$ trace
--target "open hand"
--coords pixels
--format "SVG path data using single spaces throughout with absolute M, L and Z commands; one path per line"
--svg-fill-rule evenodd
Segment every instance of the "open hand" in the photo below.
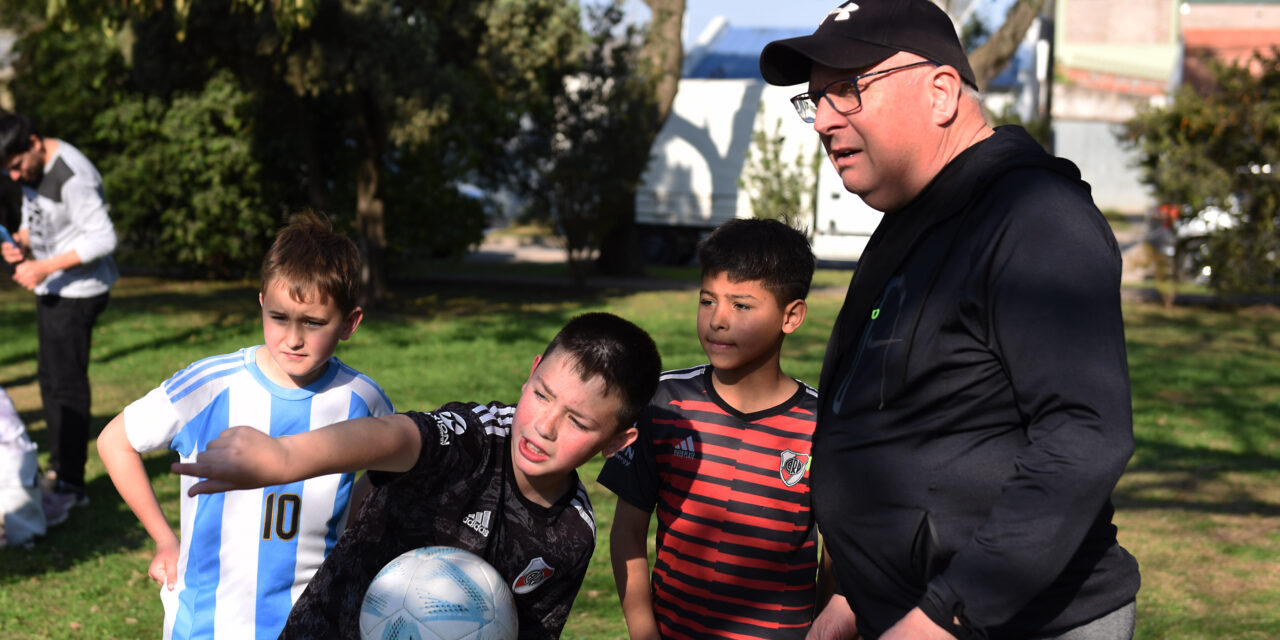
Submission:
M 290 481 L 285 472 L 288 468 L 288 450 L 280 441 L 252 427 L 240 426 L 226 429 L 201 452 L 197 456 L 195 462 L 173 464 L 171 468 L 173 472 L 205 479 L 190 488 L 188 495 L 192 496 L 243 489 L 248 489 L 286 483 Z

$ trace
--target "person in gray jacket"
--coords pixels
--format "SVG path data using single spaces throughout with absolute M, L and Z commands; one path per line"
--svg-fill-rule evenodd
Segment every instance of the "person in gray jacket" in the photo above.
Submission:
M 44 505 L 50 525 L 64 522 L 71 507 L 87 504 L 84 475 L 90 426 L 90 389 L 88 367 L 92 328 L 107 304 L 110 289 L 119 276 L 112 254 L 117 243 L 98 171 L 80 151 L 66 141 L 39 135 L 25 116 L 11 113 L 0 114 L 0 159 L 9 177 L 22 186 L 22 223 L 12 235 L 14 242 L 0 245 L 5 260 L 14 266 L 13 280 L 37 295 L 38 375 L 50 444 L 50 468 L 46 474 Z

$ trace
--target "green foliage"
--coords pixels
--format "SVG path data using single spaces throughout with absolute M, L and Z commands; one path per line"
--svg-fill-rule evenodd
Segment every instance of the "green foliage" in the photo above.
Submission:
M 517 187 L 528 200 L 527 218 L 552 221 L 558 234 L 564 236 L 575 279 L 585 278 L 585 261 L 627 214 L 634 214 L 633 201 L 641 173 L 647 163 L 657 113 L 653 101 L 653 89 L 640 57 L 643 32 L 631 25 L 615 36 L 623 17 L 621 2 L 589 8 L 590 33 L 577 58 L 565 66 L 560 89 L 543 109 L 535 111 L 514 145 L 515 164 L 524 168 Z
M 1274 50 L 1268 55 L 1256 54 L 1247 67 L 1210 62 L 1217 85 L 1202 94 L 1185 85 L 1170 106 L 1146 110 L 1127 123 L 1123 138 L 1138 151 L 1144 183 L 1152 187 L 1159 202 L 1185 205 L 1188 214 L 1214 205 L 1230 213 L 1236 224 L 1211 234 L 1205 259 L 1212 270 L 1211 285 L 1221 295 L 1255 292 L 1274 287 L 1280 270 L 1280 231 L 1277 227 L 1280 204 L 1280 181 L 1272 170 L 1280 170 L 1280 53 Z M 1192 216 L 1184 215 L 1175 224 L 1184 225 Z
M 739 180 L 739 186 L 747 190 L 755 217 L 778 220 L 794 228 L 811 232 L 816 218 L 816 200 L 814 196 L 818 171 L 822 158 L 816 153 L 807 159 L 803 150 L 798 151 L 794 159 L 789 162 L 783 158 L 785 138 L 781 133 L 782 121 L 777 119 L 771 133 L 759 128 L 752 132 L 752 144 L 747 163 Z
M 201 268 L 218 275 L 252 275 L 275 230 L 277 220 L 264 199 L 259 166 L 252 153 L 252 120 L 246 117 L 250 98 L 227 72 L 219 72 L 197 93 L 178 93 L 167 101 L 136 96 L 101 113 L 95 120 L 99 143 L 113 151 L 99 158 L 105 184 L 110 184 L 114 218 L 126 241 L 122 257 L 130 263 Z
M 93 121 L 97 114 L 122 101 L 131 92 L 125 62 L 116 40 L 100 30 L 85 30 L 66 35 L 57 29 L 32 26 L 33 31 L 15 41 L 14 80 L 11 87 L 18 110 L 26 114 L 41 133 L 67 139 L 92 158 L 94 148 L 91 142 L 96 132 Z M 1 0 L 6 14 L 21 9 Z M 21 20 L 21 15 L 7 19 Z
M 1047 150 L 1051 147 L 1052 128 L 1050 120 L 1044 117 L 1037 117 L 1030 120 L 1024 120 L 1013 104 L 1006 104 L 999 114 L 990 114 L 990 119 L 992 126 L 1015 125 L 1023 128 L 1039 143 Z
M 976 11 L 970 13 L 960 30 L 960 38 L 963 49 L 967 52 L 971 53 L 984 43 L 992 34 L 992 29 L 984 22 Z
M 514 168 L 499 161 L 525 114 L 544 108 L 582 34 L 577 4 L 560 0 L 469 0 L 464 2 L 336 0 L 175 0 L 109 3 L 86 0 L 0 0 L 0 14 L 19 28 L 19 67 L 14 84 L 17 110 L 31 114 L 45 131 L 80 146 L 101 169 L 119 231 L 140 256 L 221 274 L 253 271 L 276 224 L 286 213 L 308 208 L 323 211 L 357 235 L 372 271 L 383 274 L 387 258 L 458 255 L 481 239 L 484 220 L 480 204 L 456 193 L 459 182 L 498 185 Z

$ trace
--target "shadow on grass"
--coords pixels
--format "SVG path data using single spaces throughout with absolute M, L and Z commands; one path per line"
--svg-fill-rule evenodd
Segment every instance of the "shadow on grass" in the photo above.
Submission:
M 6 340 L 13 340 L 17 337 L 29 335 L 31 347 L 7 355 L 0 359 L 0 367 L 14 365 L 29 362 L 35 363 L 37 355 L 35 348 L 36 327 L 35 308 L 33 301 L 28 307 L 17 309 L 8 309 L 0 314 L 0 335 L 4 335 Z
M 457 342 L 495 341 L 501 344 L 529 340 L 531 336 L 544 336 L 548 339 L 573 316 L 582 312 L 584 306 L 606 305 L 611 292 L 604 290 L 578 290 L 557 286 L 523 285 L 507 285 L 484 282 L 436 283 L 399 284 L 380 305 L 369 312 L 371 319 L 379 325 L 378 338 L 403 347 L 414 346 L 422 338 L 411 328 L 425 319 L 436 318 L 464 318 L 468 320 L 449 333 L 446 339 Z
M 1280 471 L 1280 392 L 1280 369 L 1274 366 L 1273 342 L 1280 333 L 1280 314 L 1273 309 L 1255 309 L 1231 313 L 1206 310 L 1191 311 L 1135 308 L 1128 311 L 1128 351 L 1137 448 L 1131 470 L 1210 473 L 1220 470 L 1269 473 Z
M 152 548 L 151 539 L 123 500 L 106 474 L 102 474 L 88 482 L 86 489 L 91 501 L 89 505 L 73 509 L 67 521 L 49 530 L 31 549 L 13 548 L 0 549 L 0 585 L 16 585 L 32 577 L 64 571 L 97 557 L 128 551 L 146 550 L 149 556 L 136 569 L 146 574 Z M 144 465 L 162 503 L 169 499 L 179 491 L 179 481 L 168 469 L 177 456 L 169 455 L 144 457 Z

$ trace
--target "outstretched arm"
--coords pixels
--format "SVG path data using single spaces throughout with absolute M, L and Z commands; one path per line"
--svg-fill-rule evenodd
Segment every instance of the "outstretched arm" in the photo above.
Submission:
M 642 510 L 619 498 L 617 504 L 610 535 L 610 554 L 617 589 L 631 640 L 656 640 L 660 637 L 653 609 L 650 581 L 650 569 L 647 552 L 647 539 L 651 514 Z
M 405 414 L 393 414 L 381 417 L 368 417 L 345 421 L 305 433 L 274 438 L 252 427 L 233 427 L 225 430 L 198 455 L 195 462 L 173 464 L 172 471 L 205 479 L 189 489 L 190 495 L 254 488 L 287 483 L 331 473 L 354 472 L 365 469 L 401 472 L 412 469 L 422 448 L 417 424 Z
M 177 579 L 176 568 L 180 549 L 179 542 L 163 513 L 140 456 L 128 440 L 122 413 L 111 420 L 97 439 L 98 452 L 116 488 L 155 543 L 156 551 L 148 570 L 148 576 L 154 581 L 173 590 Z

